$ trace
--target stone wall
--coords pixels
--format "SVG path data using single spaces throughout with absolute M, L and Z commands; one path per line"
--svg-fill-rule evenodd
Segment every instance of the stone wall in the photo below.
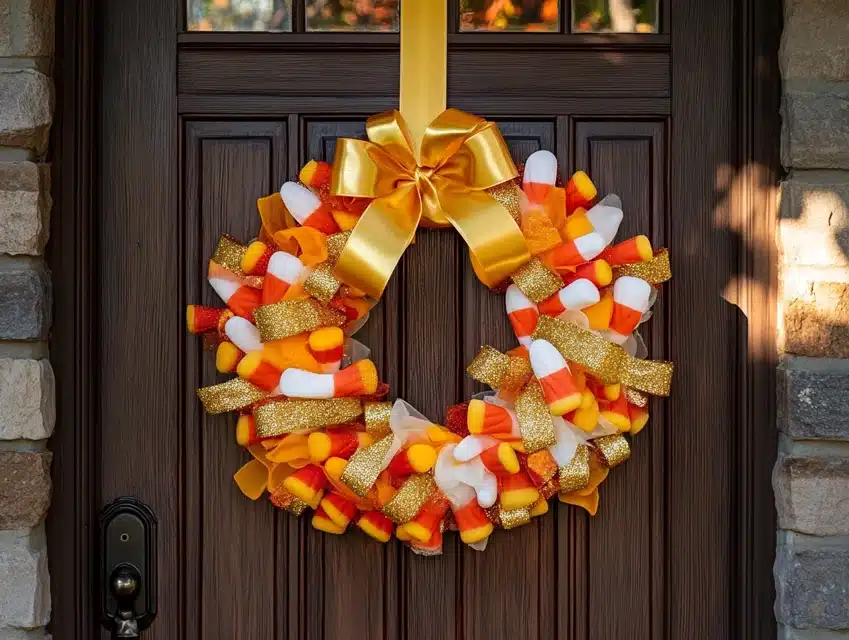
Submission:
M 775 574 L 777 597 L 775 607 L 780 639 L 849 639 L 849 0 L 785 0 L 785 20 L 780 59 L 783 82 L 782 162 L 789 173 L 782 187 L 780 219 L 780 320 L 783 354 L 777 377 L 779 452 L 773 475 L 779 530 Z
M 0 639 L 45 638 L 44 627 L 50 619 L 50 595 L 43 519 L 51 498 L 50 457 L 44 442 L 51 434 L 55 421 L 53 372 L 46 352 L 51 318 L 50 280 L 42 257 L 48 233 L 51 204 L 49 165 L 45 164 L 53 106 L 51 71 L 53 50 L 54 0 L 0 0 Z

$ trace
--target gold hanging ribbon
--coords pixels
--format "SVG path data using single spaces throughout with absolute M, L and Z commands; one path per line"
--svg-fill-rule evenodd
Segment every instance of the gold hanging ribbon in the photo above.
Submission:
M 374 199 L 362 215 L 336 265 L 336 277 L 376 298 L 380 297 L 399 259 L 412 240 L 419 223 L 437 227 L 454 226 L 467 242 L 477 276 L 489 287 L 503 280 L 531 258 L 524 237 L 508 211 L 485 191 L 518 175 L 501 134 L 495 124 L 455 109 L 447 109 L 431 122 L 424 133 L 418 164 L 407 125 L 400 113 L 393 110 L 371 117 L 367 123 L 368 140 L 340 139 L 337 144 L 331 191 L 336 196 L 364 197 Z

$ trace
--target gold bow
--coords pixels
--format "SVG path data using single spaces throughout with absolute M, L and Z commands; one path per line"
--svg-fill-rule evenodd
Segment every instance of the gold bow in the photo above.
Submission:
M 336 277 L 376 298 L 380 296 L 403 252 L 412 241 L 419 223 L 437 227 L 455 226 L 468 245 L 476 274 L 489 287 L 503 280 L 530 258 L 523 235 L 508 211 L 484 190 L 516 178 L 517 172 L 501 134 L 495 124 L 455 109 L 447 109 L 433 120 L 425 131 L 420 148 L 421 163 L 417 163 L 407 125 L 399 112 L 394 110 L 371 117 L 367 123 L 368 140 L 339 139 L 336 150 L 331 191 L 336 196 L 373 198 L 352 233 L 335 267 Z

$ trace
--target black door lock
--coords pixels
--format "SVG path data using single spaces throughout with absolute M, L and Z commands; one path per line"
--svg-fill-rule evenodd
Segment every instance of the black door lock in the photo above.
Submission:
M 100 514 L 100 564 L 101 623 L 111 631 L 113 638 L 139 638 L 141 632 L 150 626 L 156 614 L 156 518 L 148 506 L 134 498 L 122 497 L 106 506 Z

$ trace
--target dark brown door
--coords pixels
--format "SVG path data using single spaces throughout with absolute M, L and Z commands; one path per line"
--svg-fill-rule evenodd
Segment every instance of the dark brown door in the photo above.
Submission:
M 737 277 L 767 267 L 762 256 L 751 258 L 745 249 L 759 222 L 732 188 L 751 155 L 752 54 L 752 3 L 727 0 L 661 0 L 656 34 L 461 33 L 455 15 L 449 39 L 448 104 L 497 121 L 517 162 L 540 148 L 557 153 L 563 173 L 585 168 L 604 192 L 617 192 L 626 205 L 625 233 L 644 233 L 673 255 L 674 281 L 665 288 L 646 337 L 653 357 L 677 362 L 673 398 L 652 402 L 650 426 L 635 440 L 632 460 L 604 483 L 597 517 L 563 504 L 519 530 L 496 533 L 485 553 L 474 552 L 449 534 L 440 558 L 421 558 L 395 543 L 380 545 L 356 532 L 334 538 L 264 502 L 250 503 L 234 486 L 231 475 L 247 458 L 233 440 L 233 419 L 203 415 L 194 390 L 219 380 L 211 358 L 183 328 L 184 304 L 215 301 L 204 280 L 207 259 L 222 232 L 248 239 L 259 229 L 255 199 L 275 190 L 309 158 L 331 159 L 338 136 L 362 136 L 367 115 L 397 106 L 399 43 L 397 34 L 329 33 L 187 33 L 184 0 L 102 0 L 97 16 L 97 114 L 93 264 L 96 300 L 89 303 L 96 332 L 89 352 L 92 431 L 98 447 L 87 471 L 94 508 L 127 493 L 150 503 L 159 518 L 159 614 L 148 638 L 674 638 L 678 639 L 765 638 L 771 636 L 769 567 L 771 507 L 758 505 L 766 477 L 753 452 L 765 444 L 753 401 L 769 397 L 768 381 L 755 377 L 747 326 L 767 312 L 754 309 L 747 323 L 739 298 L 753 295 Z M 462 371 L 484 342 L 505 350 L 514 344 L 498 295 L 488 292 L 474 277 L 464 245 L 455 231 L 422 231 L 406 254 L 362 335 L 391 390 L 436 421 L 444 418 L 444 409 L 479 390 Z M 303 31 L 303 10 L 294 11 L 296 31 Z

